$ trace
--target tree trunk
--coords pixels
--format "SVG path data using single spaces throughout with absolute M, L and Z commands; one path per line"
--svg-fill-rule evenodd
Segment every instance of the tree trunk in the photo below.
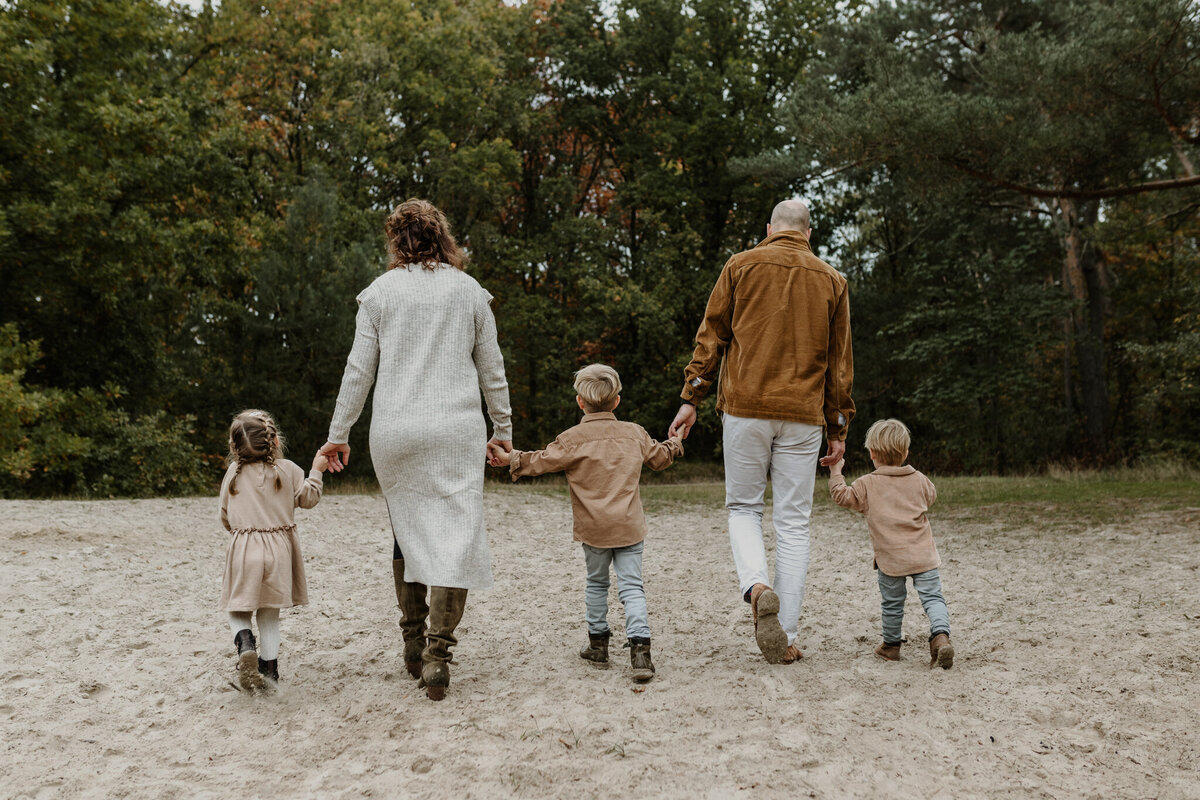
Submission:
M 1102 458 L 1107 454 L 1109 417 L 1108 393 L 1104 346 L 1105 313 L 1107 304 L 1106 291 L 1099 251 L 1087 240 L 1086 231 L 1097 221 L 1098 204 L 1094 202 L 1078 203 L 1069 199 L 1061 199 L 1059 203 L 1063 234 L 1063 288 L 1074 302 L 1070 312 L 1085 430 L 1090 454 L 1095 458 Z

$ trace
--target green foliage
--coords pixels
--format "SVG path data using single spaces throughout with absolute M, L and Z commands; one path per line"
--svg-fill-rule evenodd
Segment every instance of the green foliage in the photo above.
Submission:
M 712 282 L 728 256 L 761 238 L 772 204 L 803 189 L 814 206 L 819 253 L 851 278 L 860 421 L 897 414 L 913 426 L 919 464 L 954 470 L 1007 471 L 1088 455 L 1117 461 L 1147 451 L 1199 456 L 1197 189 L 1187 185 L 1198 157 L 1200 12 L 1185 0 L 1007 0 L 842 4 L 826 0 L 564 0 L 520 4 L 437 0 L 399 6 L 385 0 L 226 0 L 197 9 L 149 0 L 17 0 L 0 6 L 0 483 L 4 494 L 131 494 L 197 491 L 217 469 L 231 414 L 251 405 L 273 411 L 301 460 L 322 441 L 352 337 L 356 296 L 384 267 L 383 217 L 398 201 L 420 195 L 445 209 L 470 256 L 469 270 L 493 294 L 521 447 L 540 446 L 576 420 L 571 373 L 590 360 L 614 364 L 626 384 L 622 415 L 663 436 Z M 718 453 L 716 416 L 706 412 L 688 444 L 689 461 Z M 369 468 L 366 415 L 353 432 L 356 471 Z M 852 450 L 867 426 L 852 426 Z
M 20 343 L 15 324 L 0 325 L 0 495 L 72 494 L 89 496 L 182 494 L 203 490 L 209 483 L 196 447 L 190 440 L 192 417 L 170 418 L 162 410 L 135 419 L 117 405 L 122 391 L 110 383 L 100 392 L 87 388 L 73 394 L 62 390 L 40 390 L 23 385 L 24 374 L 40 357 L 37 343 Z
M 835 263 L 851 264 L 860 414 L 903 413 L 923 436 L 933 464 L 972 470 L 1005 470 L 1079 456 L 1111 462 L 1134 450 L 1134 432 L 1153 430 L 1197 401 L 1161 386 L 1152 392 L 1153 415 L 1134 396 L 1138 380 L 1156 375 L 1133 364 L 1154 357 L 1171 331 L 1135 322 L 1140 312 L 1161 304 L 1183 313 L 1180 266 L 1194 264 L 1195 235 L 1171 236 L 1161 225 L 1138 234 L 1152 247 L 1171 244 L 1165 285 L 1122 273 L 1131 262 L 1105 248 L 1126 249 L 1135 236 L 1112 225 L 1128 204 L 1154 206 L 1156 193 L 1171 196 L 1177 222 L 1194 217 L 1200 139 L 1195 134 L 1200 68 L 1191 49 L 1200 33 L 1200 11 L 1186 1 L 998 2 L 917 2 L 859 5 L 827 32 L 821 47 L 829 57 L 816 62 L 786 113 L 798 147 L 769 154 L 752 163 L 759 170 L 809 181 L 822 172 L 839 178 L 821 192 L 839 237 L 823 244 Z M 878 350 L 868 338 L 875 330 L 898 346 L 894 354 Z M 1192 425 L 1184 423 L 1183 438 L 1195 442 Z

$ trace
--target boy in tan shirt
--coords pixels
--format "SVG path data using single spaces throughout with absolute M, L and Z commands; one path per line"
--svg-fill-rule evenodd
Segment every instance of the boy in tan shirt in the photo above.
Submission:
M 949 636 L 950 630 L 948 612 L 942 593 L 938 568 L 940 562 L 926 512 L 936 499 L 936 489 L 929 479 L 911 466 L 902 466 L 909 453 L 910 432 L 899 419 L 878 420 L 867 430 L 866 443 L 875 471 L 847 485 L 842 474 L 844 459 L 831 466 L 830 491 L 833 500 L 841 506 L 863 513 L 867 519 L 882 600 L 883 642 L 874 650 L 877 655 L 888 661 L 899 660 L 907 578 L 911 577 L 930 622 L 930 666 L 952 667 L 954 651 Z
M 589 644 L 580 651 L 580 657 L 599 665 L 607 665 L 610 631 L 607 620 L 610 565 L 617 575 L 619 597 L 625 609 L 627 638 L 631 649 L 632 678 L 639 683 L 650 680 L 655 673 L 650 654 L 650 634 L 640 566 L 647 527 L 638 489 L 642 465 L 662 471 L 684 452 L 680 435 L 659 444 L 638 424 L 618 421 L 612 412 L 620 402 L 621 381 L 614 368 L 593 363 L 576 373 L 577 404 L 585 412 L 581 422 L 558 436 L 546 449 L 530 452 L 516 450 L 496 456 L 497 462 L 510 464 L 512 480 L 565 470 L 572 501 L 574 540 L 581 542 L 587 568 L 586 604 Z

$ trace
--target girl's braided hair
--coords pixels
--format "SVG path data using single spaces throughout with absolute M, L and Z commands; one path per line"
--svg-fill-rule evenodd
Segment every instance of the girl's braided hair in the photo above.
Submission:
M 272 416 L 267 412 L 251 408 L 235 416 L 230 427 L 228 464 L 236 463 L 237 467 L 229 488 L 230 494 L 237 494 L 236 481 L 243 466 L 249 463 L 264 463 L 272 467 L 275 473 L 275 488 L 278 492 L 283 486 L 276 460 L 282 457 L 285 443 Z
M 389 269 L 405 266 L 409 264 L 421 264 L 425 270 L 435 270 L 443 263 L 462 270 L 467 258 L 452 235 L 449 223 L 444 213 L 428 201 L 417 199 L 409 199 L 396 207 L 384 223 L 390 257 Z

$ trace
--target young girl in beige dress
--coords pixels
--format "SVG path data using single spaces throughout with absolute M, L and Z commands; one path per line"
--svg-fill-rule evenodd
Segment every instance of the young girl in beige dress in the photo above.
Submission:
M 219 609 L 227 611 L 237 650 L 239 684 L 248 691 L 267 689 L 265 678 L 278 683 L 279 609 L 308 603 L 306 581 L 294 518 L 294 507 L 313 508 L 322 495 L 322 474 L 329 462 L 318 453 L 306 478 L 302 467 L 282 457 L 284 443 L 273 418 L 264 411 L 250 410 L 238 414 L 231 423 L 228 467 L 220 491 L 220 517 L 223 527 L 230 533 Z M 251 615 L 257 611 L 259 638 L 257 643 L 251 629 Z

